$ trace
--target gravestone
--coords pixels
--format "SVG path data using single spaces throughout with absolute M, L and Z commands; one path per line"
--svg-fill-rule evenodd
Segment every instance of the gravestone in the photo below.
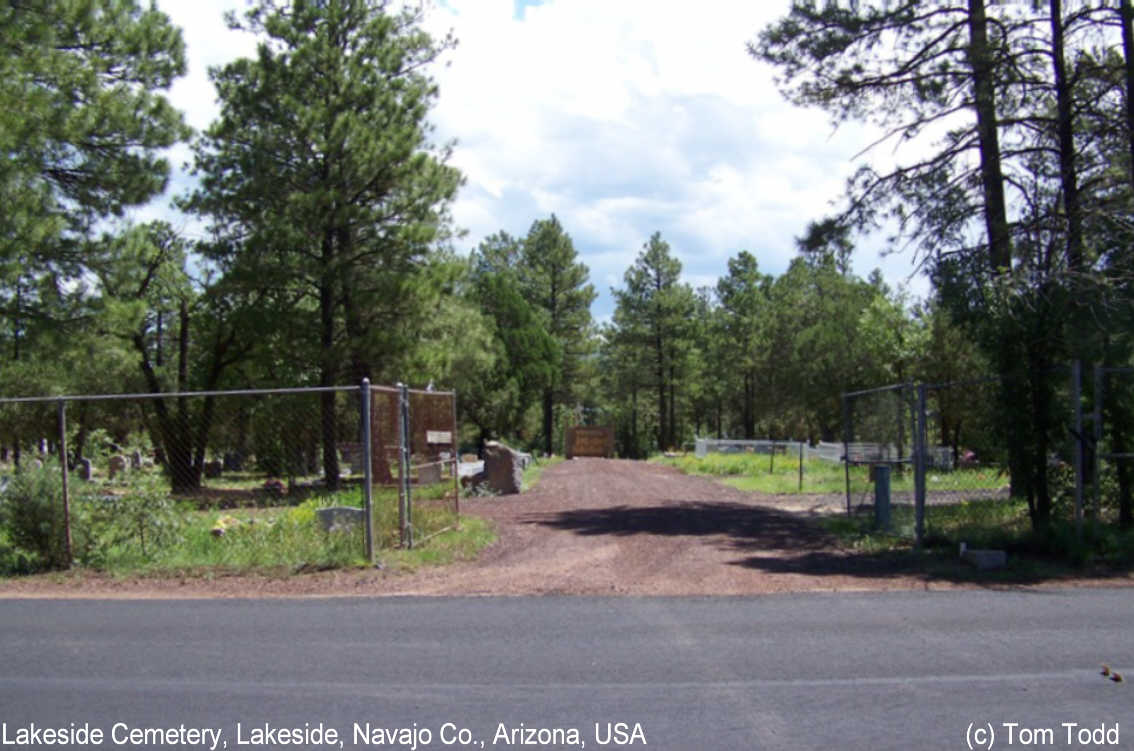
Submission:
M 365 470 L 363 459 L 363 445 L 359 443 L 341 442 L 338 447 L 342 457 L 343 464 L 346 465 L 348 474 L 363 474 Z
M 516 494 L 522 492 L 522 478 L 523 472 L 520 454 L 503 443 L 488 440 L 485 444 L 484 474 L 489 488 L 502 495 Z
M 81 480 L 90 481 L 92 476 L 92 463 L 90 459 L 86 458 L 81 458 L 78 463 L 78 473 Z
M 316 509 L 316 515 L 324 530 L 329 532 L 336 531 L 347 531 L 364 523 L 365 513 L 363 509 L 353 507 L 336 506 Z
M 441 482 L 442 475 L 441 471 L 442 467 L 440 463 L 429 463 L 418 468 L 418 483 L 421 485 L 435 484 Z
M 119 472 L 125 472 L 127 465 L 127 461 L 125 457 L 121 455 L 112 455 L 109 460 L 109 479 L 113 480 Z
M 135 450 L 131 456 L 131 467 L 136 470 L 141 469 L 142 465 L 142 456 L 140 451 Z
M 243 455 L 239 452 L 226 452 L 223 456 L 223 471 L 228 472 L 239 472 L 243 471 Z
M 222 473 L 223 465 L 221 461 L 212 461 L 204 463 L 204 473 L 206 478 L 213 479 L 220 477 Z

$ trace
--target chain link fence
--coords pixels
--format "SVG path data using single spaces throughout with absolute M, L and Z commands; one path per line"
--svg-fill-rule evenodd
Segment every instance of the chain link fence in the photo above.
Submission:
M 368 559 L 373 561 L 375 548 L 410 547 L 458 523 L 460 510 L 455 393 L 364 384 L 357 386 L 222 391 L 169 394 L 88 395 L 0 399 L 0 490 L 23 469 L 57 468 L 61 485 L 67 559 L 71 558 L 70 510 L 72 498 L 112 514 L 138 498 L 165 498 L 192 512 L 247 511 L 246 519 L 276 520 L 276 507 L 308 507 L 313 513 L 293 516 L 311 520 L 311 535 L 348 525 L 357 535 Z M 219 537 L 226 533 L 224 514 L 212 532 Z M 356 511 L 327 512 L 337 507 Z
M 910 383 L 843 394 L 844 426 L 843 454 L 847 512 L 852 513 L 873 503 L 875 467 L 885 465 L 891 469 L 891 502 L 912 504 L 914 488 L 914 440 L 917 433 L 917 388 Z
M 1092 480 L 1089 512 L 1091 516 L 1117 516 L 1123 527 L 1134 524 L 1134 425 L 1134 368 L 1096 366 L 1093 375 L 1094 407 L 1092 413 L 1093 428 L 1087 462 Z
M 1081 521 L 1086 442 L 1080 405 L 1082 381 L 1078 366 L 1061 366 L 1036 377 L 979 379 L 941 384 L 902 384 L 844 394 L 844 459 L 846 478 L 846 506 L 848 515 L 875 510 L 877 466 L 889 467 L 889 502 L 894 511 L 893 531 L 924 540 L 927 519 L 945 507 L 997 502 L 1047 493 L 1053 500 L 1054 513 Z M 1012 434 L 1033 436 L 1029 466 L 1017 468 L 1019 476 L 1039 477 L 1031 487 L 1012 488 L 1012 459 L 1022 453 L 1009 451 Z
M 814 446 L 805 441 L 786 439 L 738 439 L 697 437 L 694 444 L 694 457 L 698 463 L 690 466 L 696 471 L 750 478 L 758 483 L 758 491 L 776 494 L 791 494 L 830 495 L 841 491 L 843 479 L 842 461 L 843 443 L 820 442 Z

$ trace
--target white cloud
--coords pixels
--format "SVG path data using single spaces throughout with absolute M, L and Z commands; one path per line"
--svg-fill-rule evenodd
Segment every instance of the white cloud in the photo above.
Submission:
M 701 284 L 724 273 L 726 259 L 743 248 L 755 253 L 766 272 L 781 273 L 794 253 L 793 239 L 812 220 L 829 213 L 853 167 L 851 157 L 869 142 L 864 128 L 846 128 L 834 134 L 825 114 L 793 108 L 775 91 L 771 70 L 749 57 L 744 46 L 765 25 L 787 11 L 788 1 L 741 3 L 730 0 L 703 0 L 695 6 L 651 0 L 552 0 L 525 8 L 522 20 L 515 17 L 513 0 L 448 0 L 429 12 L 427 26 L 438 37 L 452 29 L 459 43 L 433 72 L 441 91 L 433 116 L 438 143 L 458 140 L 452 159 L 468 179 L 452 211 L 458 224 L 468 230 L 465 249 L 500 229 L 523 236 L 532 222 L 554 212 L 570 233 L 600 295 L 594 315 L 608 317 L 612 303 L 609 295 L 652 232 L 659 230 L 685 265 L 687 280 Z M 254 52 L 255 39 L 224 28 L 223 10 L 244 8 L 243 0 L 158 1 L 184 30 L 190 63 L 190 76 L 176 84 L 171 95 L 195 128 L 204 128 L 218 113 L 205 69 Z M 894 284 L 909 275 L 907 258 L 890 258 L 882 266 Z M 865 272 L 879 263 L 869 251 L 855 265 Z M 174 182 L 187 186 L 188 177 L 178 173 Z

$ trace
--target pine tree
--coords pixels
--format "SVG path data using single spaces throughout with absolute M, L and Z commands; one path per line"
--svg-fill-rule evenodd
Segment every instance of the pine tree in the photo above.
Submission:
M 230 26 L 262 35 L 257 59 L 240 59 L 210 72 L 221 102 L 221 114 L 196 148 L 196 169 L 202 185 L 187 201 L 188 208 L 211 218 L 219 241 L 207 249 L 208 256 L 245 285 L 269 291 L 281 325 L 289 330 L 295 356 L 310 356 L 317 364 L 317 384 L 328 387 L 344 376 L 354 379 L 375 375 L 385 356 L 405 348 L 417 332 L 405 323 L 420 315 L 416 302 L 431 250 L 449 235 L 448 205 L 460 184 L 459 172 L 446 164 L 448 150 L 431 144 L 427 114 L 439 91 L 425 71 L 453 42 L 433 40 L 422 28 L 422 12 L 408 9 L 393 12 L 384 1 L 344 0 L 282 2 L 258 0 L 241 20 L 229 15 Z M 330 486 L 338 483 L 333 393 L 322 400 L 323 470 Z

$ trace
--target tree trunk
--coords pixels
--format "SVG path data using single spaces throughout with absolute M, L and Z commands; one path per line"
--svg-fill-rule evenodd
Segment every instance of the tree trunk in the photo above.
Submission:
M 1051 499 L 1048 478 L 1048 456 L 1050 452 L 1050 431 L 1048 407 L 1053 396 L 1050 392 L 1048 377 L 1049 362 L 1033 348 L 1029 354 L 1030 376 L 1030 389 L 1032 401 L 1033 442 L 1032 483 L 1035 497 L 1033 527 L 1038 531 L 1049 529 L 1051 521 Z
M 640 458 L 639 453 L 638 418 L 638 396 L 637 385 L 635 382 L 631 389 L 632 406 L 631 437 L 632 441 L 631 458 L 637 459 Z
M 553 440 L 554 418 L 554 389 L 546 388 L 543 394 L 543 427 L 545 439 L 545 452 L 548 457 L 554 454 Z
M 1134 188 L 1134 11 L 1129 0 L 1120 0 L 1120 7 L 1125 75 L 1127 135 L 1129 142 L 1130 158 L 1129 173 L 1129 180 Z
M 334 255 L 334 240 L 329 229 L 324 234 L 321 259 L 323 266 L 319 289 L 320 321 L 320 351 L 321 355 L 320 386 L 326 387 L 333 386 L 338 372 L 337 357 L 334 346 L 335 279 L 332 270 Z M 327 489 L 334 490 L 340 487 L 340 470 L 337 454 L 335 392 L 322 392 L 320 396 L 320 403 L 324 482 Z
M 1129 459 L 1116 459 L 1114 463 L 1118 483 L 1119 523 L 1121 528 L 1128 529 L 1134 526 L 1134 503 L 1132 503 L 1132 487 L 1134 487 L 1134 470 Z M 1111 426 L 1111 452 L 1120 454 L 1129 452 L 1129 413 L 1124 408 L 1120 400 L 1114 399 L 1112 407 L 1107 408 L 1106 421 Z
M 753 440 L 755 436 L 754 393 L 754 378 L 751 372 L 745 372 L 744 377 L 744 402 L 743 406 L 744 428 L 744 436 L 746 440 Z
M 1073 131 L 1073 106 L 1071 86 L 1067 79 L 1064 49 L 1064 32 L 1061 0 L 1050 0 L 1051 23 L 1053 46 L 1052 55 L 1054 80 L 1057 102 L 1057 127 L 1060 163 L 1060 178 L 1067 224 L 1067 266 L 1072 272 L 1081 268 L 1083 256 L 1082 211 L 1076 170 Z
M 985 218 L 989 244 L 989 264 L 994 276 L 1011 268 L 1011 246 L 999 146 L 993 62 L 989 48 L 984 0 L 969 0 L 969 61 L 971 67 L 981 166 L 981 177 L 985 207 Z
M 656 372 L 658 395 L 658 412 L 657 447 L 659 451 L 665 451 L 666 435 L 666 418 L 667 414 L 664 357 L 662 338 L 660 332 L 655 334 Z
M 676 445 L 676 415 L 675 376 L 674 367 L 671 362 L 669 377 L 669 413 L 667 443 L 668 448 L 674 448 Z

